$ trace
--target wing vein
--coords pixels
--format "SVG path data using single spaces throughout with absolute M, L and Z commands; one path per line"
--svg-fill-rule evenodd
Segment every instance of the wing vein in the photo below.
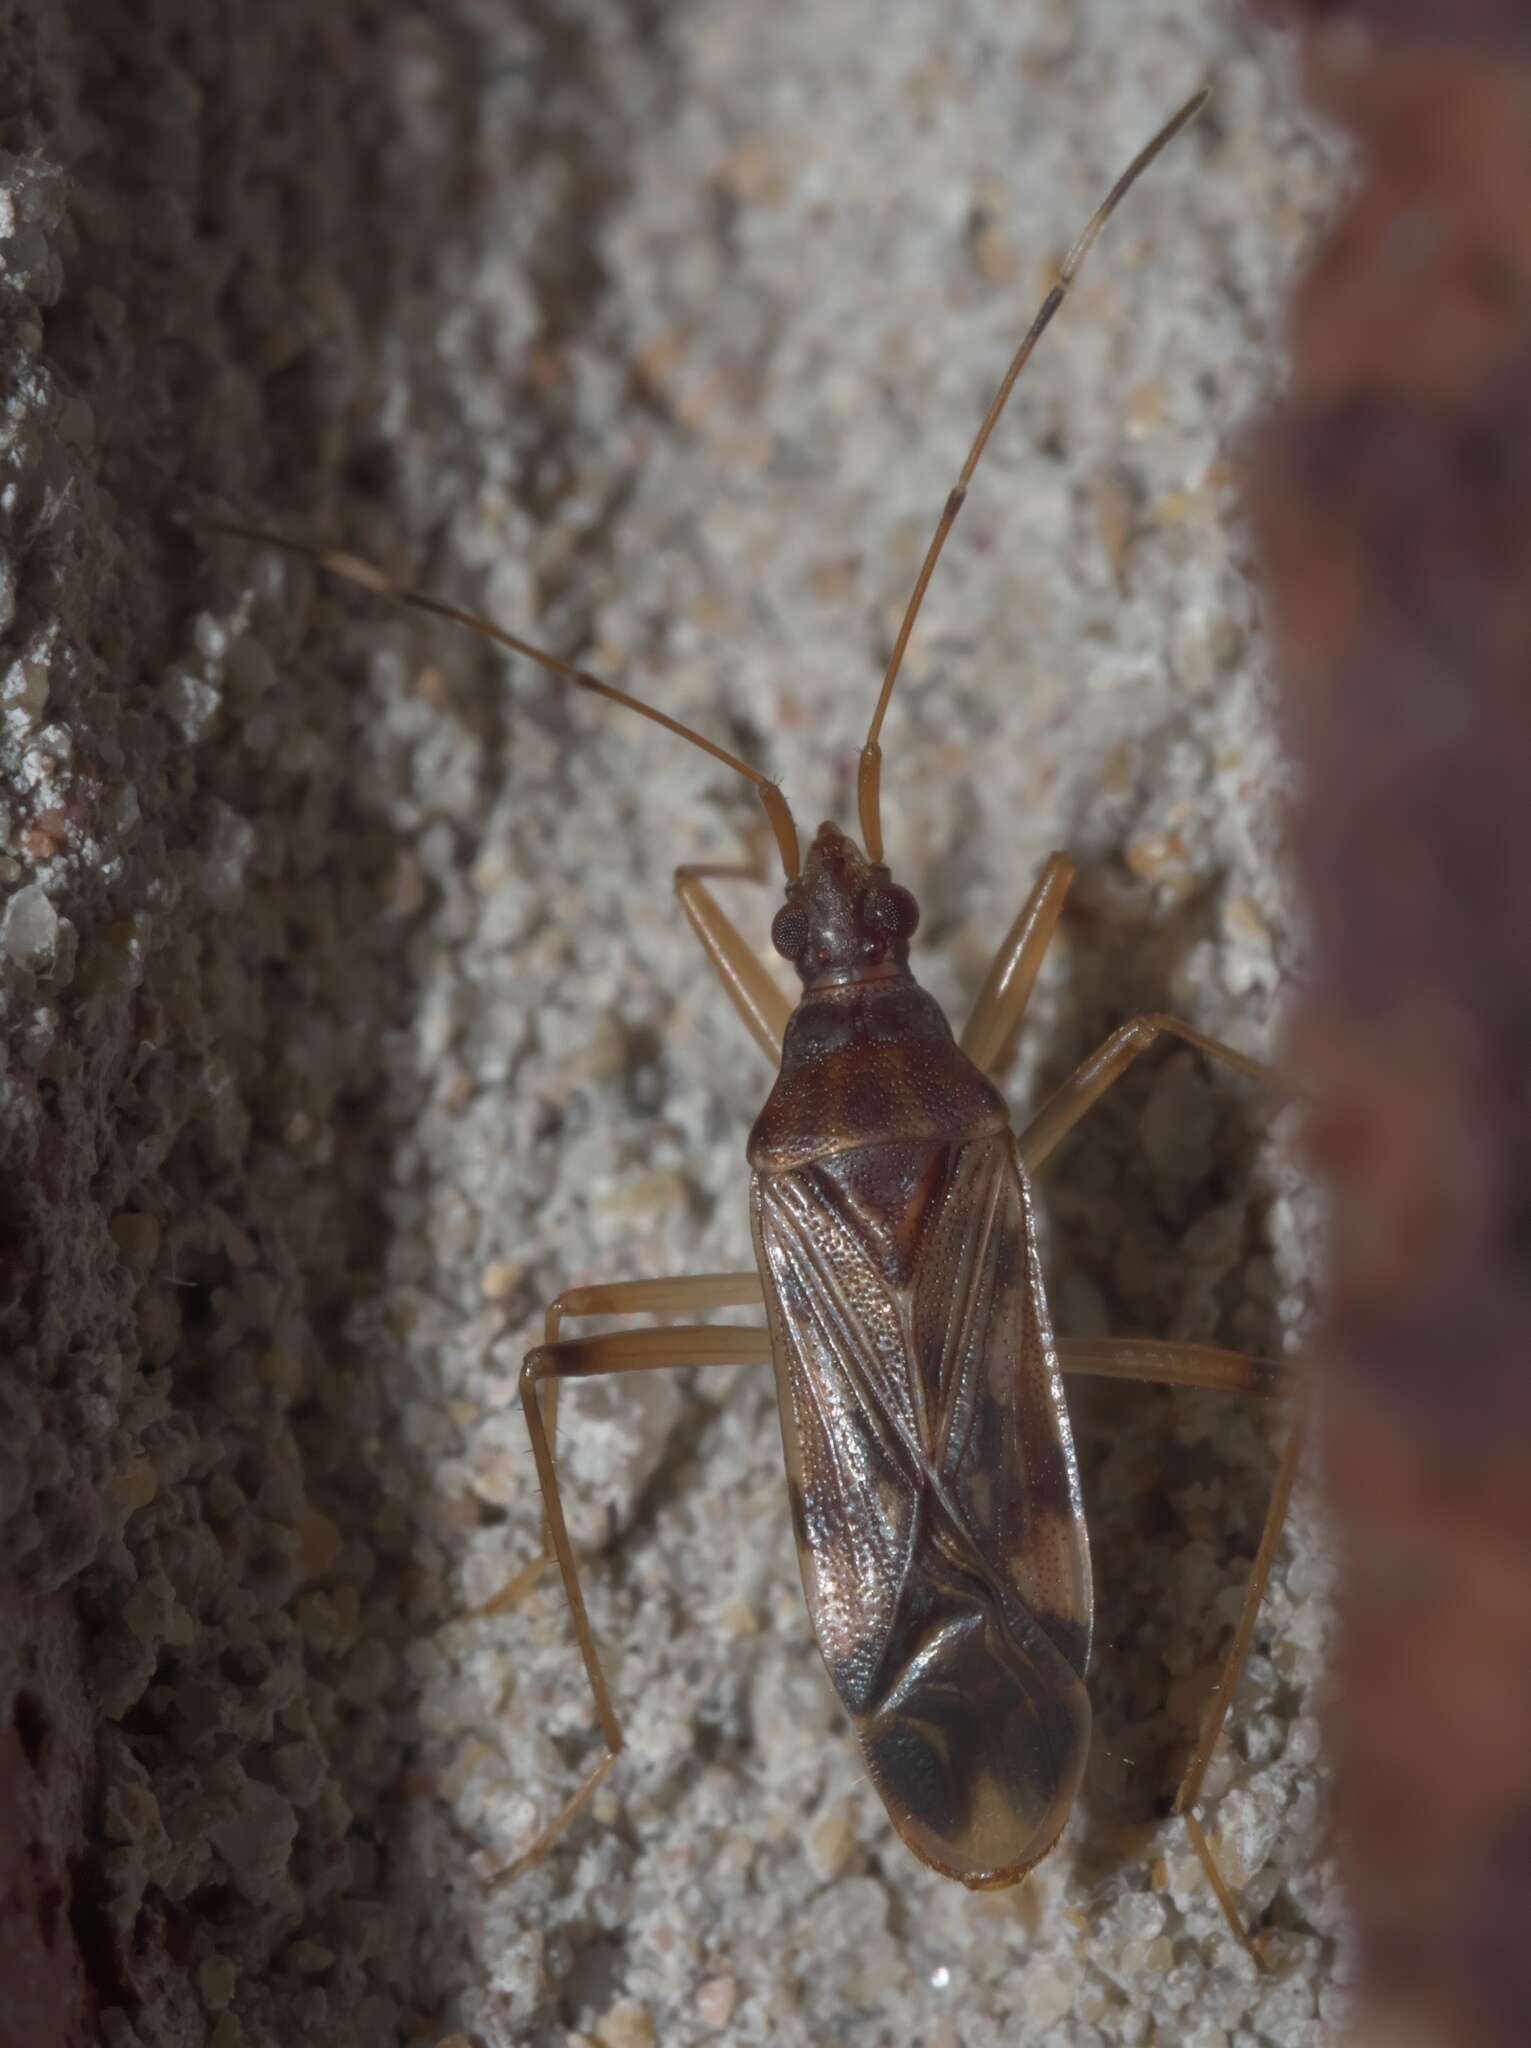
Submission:
M 952 1469 L 950 1436 L 967 1378 L 962 1365 L 971 1360 L 973 1331 L 981 1309 L 992 1297 L 992 1288 L 983 1284 L 992 1278 L 990 1252 L 998 1209 L 1005 1188 L 1001 1157 L 993 1154 L 989 1163 L 988 1185 L 983 1196 L 982 1220 L 978 1231 L 964 1233 L 962 1271 L 953 1299 L 954 1310 L 945 1324 L 941 1378 L 941 1410 L 932 1451 L 933 1460 L 943 1472 Z

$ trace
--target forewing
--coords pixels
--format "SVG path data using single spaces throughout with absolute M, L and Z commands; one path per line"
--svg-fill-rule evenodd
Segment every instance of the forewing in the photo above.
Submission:
M 832 1162 L 756 1177 L 753 1200 L 756 1246 L 771 1324 L 784 1443 L 804 1587 L 819 1644 L 840 1697 L 854 1717 L 870 1774 L 906 1842 L 935 1867 L 976 1886 L 1014 1881 L 1046 1851 L 1063 1825 L 1083 1768 L 1090 1722 L 1083 1677 L 1089 1645 L 1090 1579 L 1073 1453 L 1041 1287 L 1030 1204 L 1009 1133 L 943 1146 L 930 1174 L 903 1173 L 902 1185 L 923 1190 L 903 1217 L 873 1222 L 867 1189 L 893 1180 L 864 1155 L 837 1175 Z
M 757 1246 L 772 1327 L 789 1487 L 805 1591 L 816 1636 L 841 1698 L 853 1713 L 863 1711 L 884 1661 L 912 1551 L 920 1492 L 902 1302 L 834 1202 L 823 1179 L 809 1169 L 757 1179 L 754 1199 Z

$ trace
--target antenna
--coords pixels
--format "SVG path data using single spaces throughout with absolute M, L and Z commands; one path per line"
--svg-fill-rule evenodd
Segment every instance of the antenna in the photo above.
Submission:
M 1144 170 L 1199 113 L 1210 95 L 1203 88 L 1182 106 L 1123 171 L 1066 256 L 1057 281 L 1047 295 L 1011 361 L 978 432 L 955 486 L 950 492 L 922 564 L 899 629 L 860 759 L 858 775 L 858 800 L 863 841 L 869 861 L 882 863 L 883 847 L 880 815 L 880 731 L 923 599 L 946 540 L 964 503 L 971 479 L 1014 386 L 1038 342 L 1065 299 L 1074 278 L 1111 214 Z
M 530 660 L 559 679 L 630 709 L 697 747 L 753 784 L 772 826 L 787 881 L 796 879 L 800 871 L 797 833 L 786 801 L 777 785 L 726 749 L 652 705 L 528 642 L 499 625 L 395 581 L 380 568 L 350 553 L 310 546 L 256 527 L 212 517 L 198 516 L 194 523 L 210 530 L 279 549 L 373 593 L 449 621 Z

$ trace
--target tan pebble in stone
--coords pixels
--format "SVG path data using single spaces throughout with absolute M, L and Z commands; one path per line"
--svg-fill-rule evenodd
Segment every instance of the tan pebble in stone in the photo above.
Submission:
M 748 138 L 725 159 L 715 174 L 716 182 L 733 197 L 753 207 L 778 205 L 788 189 L 788 178 L 776 144 L 767 136 L 757 135 Z
M 154 1501 L 158 1491 L 158 1474 L 151 1459 L 142 1457 L 132 1461 L 110 1480 L 110 1493 L 117 1505 L 130 1513 Z
M 1153 378 L 1138 383 L 1128 394 L 1126 405 L 1127 438 L 1140 441 L 1162 422 L 1166 405 L 1167 387 L 1163 379 Z
M 503 1301 L 511 1295 L 520 1281 L 525 1269 L 521 1262 L 513 1260 L 493 1260 L 484 1269 L 481 1280 L 481 1290 L 485 1298 L 492 1301 Z
M 229 1959 L 220 1955 L 206 1957 L 198 1968 L 197 1979 L 199 1992 L 205 2005 L 212 2011 L 221 2011 L 229 2002 L 238 1980 L 238 1969 Z
M 298 1564 L 306 1577 L 315 1577 L 328 1570 L 334 1562 L 340 1548 L 340 1532 L 330 1518 L 315 1509 L 308 1509 L 297 1519 Z
M 158 1254 L 161 1241 L 161 1227 L 158 1219 L 151 1215 L 123 1211 L 114 1218 L 111 1225 L 112 1236 L 126 1263 L 139 1272 L 147 1271 Z
M 733 2014 L 737 2000 L 737 1984 L 731 1976 L 720 1976 L 705 1981 L 698 1989 L 695 2002 L 696 2016 L 705 2025 L 719 2030 L 727 2025 Z
M 809 1829 L 806 1844 L 809 1863 L 821 1881 L 828 1882 L 843 1874 L 849 1865 L 856 1847 L 856 1838 L 848 1810 L 839 1806 L 820 1816 Z
M 688 1173 L 679 1168 L 657 1168 L 625 1182 L 608 1197 L 603 1207 L 615 1216 L 634 1215 L 649 1217 L 684 1206 L 693 1197 L 693 1183 Z
M 654 2023 L 648 2011 L 636 2001 L 624 1999 L 612 2007 L 596 2027 L 596 2039 L 603 2048 L 653 2048 L 657 2038 Z
M 759 1619 L 755 1610 L 746 1600 L 736 1600 L 724 1609 L 720 1618 L 724 1630 L 735 1638 L 756 1635 L 759 1630 Z
M 335 1960 L 335 1951 L 309 1940 L 301 1939 L 291 1943 L 285 1951 L 284 1960 L 288 1967 L 299 1974 L 307 1976 L 321 1975 L 331 1968 Z
M 1020 274 L 1021 264 L 1020 252 L 1013 236 L 994 219 L 985 219 L 971 237 L 972 254 L 976 267 L 988 283 L 998 286 L 1006 286 L 1014 283 Z
M 1127 846 L 1124 855 L 1125 862 L 1131 872 L 1142 881 L 1161 882 L 1186 869 L 1187 849 L 1180 835 L 1174 832 L 1152 832 L 1144 835 Z

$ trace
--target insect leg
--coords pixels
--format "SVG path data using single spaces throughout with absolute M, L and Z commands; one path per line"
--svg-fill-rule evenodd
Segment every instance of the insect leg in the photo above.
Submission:
M 1282 1455 L 1235 1634 L 1215 1694 L 1204 1717 L 1195 1748 L 1175 1800 L 1174 1811 L 1185 1821 L 1190 1839 L 1232 1931 L 1261 1968 L 1264 1962 L 1247 1932 L 1194 1808 L 1247 1657 L 1258 1612 L 1285 1520 L 1303 1444 L 1304 1418 L 1300 1416 Z M 1210 1347 L 1142 1339 L 1060 1340 L 1057 1350 L 1063 1371 L 1257 1395 L 1297 1391 L 1302 1381 L 1298 1369 Z
M 1076 870 L 1065 853 L 1052 853 L 994 959 L 961 1037 L 961 1050 L 986 1074 L 993 1075 L 1003 1064 L 1018 1029 L 1044 954 L 1060 917 L 1064 898 Z
M 1162 1035 L 1173 1035 L 1243 1074 L 1285 1093 L 1291 1085 L 1275 1070 L 1165 1014 L 1151 1014 L 1133 1019 L 1120 1027 L 1070 1075 L 1017 1138 L 1021 1164 L 1028 1173 L 1036 1170 L 1068 1133 L 1130 1065 Z
M 770 1359 L 769 1334 L 764 1328 L 689 1326 L 642 1329 L 544 1344 L 528 1354 L 521 1375 L 520 1392 L 544 1502 L 546 1539 L 560 1570 L 605 1749 L 574 1794 L 526 1850 L 495 1876 L 495 1885 L 503 1885 L 543 1858 L 600 1786 L 624 1744 L 589 1619 L 562 1507 L 550 1434 L 543 1417 L 542 1389 L 564 1379 L 678 1366 L 762 1362 Z M 693 1276 L 689 1279 L 632 1282 L 569 1290 L 549 1311 L 549 1315 L 664 1311 L 669 1308 L 742 1305 L 759 1299 L 759 1278 L 751 1274 Z M 503 1595 L 480 1612 L 495 1610 L 507 1597 Z M 526 1582 L 524 1573 L 512 1584 L 518 1588 Z
M 566 1317 L 700 1311 L 711 1308 L 759 1305 L 762 1298 L 758 1275 L 752 1273 L 714 1274 L 594 1284 L 566 1289 L 544 1311 L 544 1352 L 556 1346 Z M 470 1611 L 480 1619 L 514 1605 L 555 1555 L 548 1517 L 544 1514 L 542 1556 L 509 1581 L 492 1599 Z M 541 1414 L 551 1461 L 556 1465 L 558 1375 L 549 1374 L 542 1379 Z
M 704 885 L 709 878 L 762 880 L 756 869 L 736 865 L 684 866 L 675 870 L 675 890 L 688 919 L 732 1004 L 773 1065 L 780 1063 L 783 1036 L 793 1007 L 759 958 Z
M 566 1315 L 696 1315 L 699 1309 L 755 1309 L 759 1303 L 759 1274 L 684 1274 L 674 1280 L 605 1280 L 593 1286 L 570 1286 L 542 1311 L 542 1348 L 556 1345 Z M 553 1555 L 553 1539 L 545 1515 L 542 1519 L 542 1557 L 474 1614 L 494 1614 L 514 1604 L 524 1589 Z M 550 1373 L 542 1383 L 542 1414 L 551 1457 L 556 1465 L 559 1446 L 559 1377 Z
M 1302 1409 L 1276 1469 L 1263 1531 L 1228 1654 L 1174 1802 L 1228 1924 L 1260 1969 L 1266 1966 L 1241 1919 L 1211 1844 L 1193 1810 L 1220 1737 L 1251 1643 L 1300 1464 L 1306 1419 Z M 1159 1343 L 1150 1337 L 1065 1337 L 1058 1342 L 1058 1363 L 1065 1372 L 1085 1372 L 1114 1380 L 1150 1380 L 1164 1386 L 1208 1386 L 1218 1392 L 1257 1395 L 1296 1393 L 1302 1384 L 1300 1369 L 1234 1352 L 1220 1352 L 1207 1343 Z
M 1233 1933 L 1262 1969 L 1265 1963 L 1247 1932 L 1194 1808 L 1248 1654 L 1256 1619 L 1284 1523 L 1303 1445 L 1306 1418 L 1299 1408 L 1299 1418 L 1282 1455 L 1235 1634 L 1215 1694 L 1204 1717 L 1195 1748 L 1175 1800 L 1174 1811 L 1185 1821 L 1189 1837 Z M 1300 1369 L 1212 1347 L 1147 1339 L 1116 1338 L 1097 1340 L 1059 1340 L 1057 1349 L 1064 1372 L 1240 1393 L 1255 1396 L 1297 1392 L 1303 1383 Z
M 1213 1347 L 1140 1338 L 1111 1338 L 1057 1340 L 1058 1359 L 1064 1373 L 1240 1393 L 1253 1396 L 1272 1395 L 1294 1391 L 1302 1378 L 1297 1368 Z
M 1263 1970 L 1264 1960 L 1245 1928 L 1203 1828 L 1193 1810 L 1228 1715 L 1232 1697 L 1246 1663 L 1261 1602 L 1283 1529 L 1305 1441 L 1306 1415 L 1301 1409 L 1277 1469 L 1261 1536 L 1236 1629 L 1215 1694 L 1204 1717 L 1195 1748 L 1175 1798 L 1174 1811 L 1184 1820 L 1191 1842 L 1233 1932 Z

